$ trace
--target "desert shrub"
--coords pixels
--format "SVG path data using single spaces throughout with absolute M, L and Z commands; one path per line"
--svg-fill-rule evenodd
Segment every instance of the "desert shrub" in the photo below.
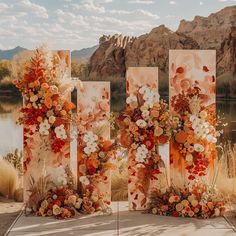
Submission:
M 8 161 L 4 160 L 0 160 L 0 194 L 7 198 L 14 198 L 15 190 L 16 190 L 17 176 L 18 175 L 17 171 Z
M 17 149 L 15 149 L 15 151 L 11 153 L 6 154 L 3 158 L 5 160 L 11 164 L 21 175 L 22 172 L 22 157 L 23 159 L 22 151 L 20 151 Z

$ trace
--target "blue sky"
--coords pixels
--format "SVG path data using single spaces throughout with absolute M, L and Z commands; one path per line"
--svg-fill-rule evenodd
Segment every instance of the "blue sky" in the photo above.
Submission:
M 103 34 L 112 35 L 116 33 L 133 36 L 137 36 L 148 32 L 153 28 L 159 25 L 164 24 L 172 30 L 176 30 L 181 19 L 192 20 L 197 15 L 206 16 L 227 6 L 236 5 L 236 0 L 125 0 L 28 0 L 0 0 L 0 49 L 9 49 L 19 45 L 27 48 L 32 49 L 44 42 L 48 42 L 56 49 L 79 49 L 96 45 L 99 39 Z

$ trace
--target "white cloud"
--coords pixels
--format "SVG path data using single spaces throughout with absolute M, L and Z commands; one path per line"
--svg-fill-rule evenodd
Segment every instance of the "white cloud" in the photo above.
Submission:
M 135 4 L 147 4 L 147 5 L 155 3 L 151 0 L 131 0 L 129 1 L 128 2 L 128 3 Z
M 169 1 L 169 4 L 174 5 L 177 3 L 174 1 Z
M 19 11 L 22 11 L 26 13 L 30 13 L 29 12 L 34 14 L 38 17 L 43 18 L 48 18 L 48 14 L 46 8 L 37 4 L 33 3 L 29 0 L 21 0 L 17 2 L 18 3 L 14 5 L 14 8 Z
M 125 15 L 130 17 L 130 19 L 134 18 L 141 19 L 141 17 L 145 17 L 147 20 L 147 18 L 156 20 L 160 18 L 159 16 L 148 11 L 140 9 L 138 9 L 136 10 L 129 11 L 125 10 L 110 10 L 109 12 L 110 14 L 119 15 Z
M 96 3 L 92 0 L 84 0 L 79 4 L 72 4 L 73 7 L 76 7 L 74 8 L 81 11 L 85 11 L 95 13 L 105 13 L 105 8 L 99 4 Z

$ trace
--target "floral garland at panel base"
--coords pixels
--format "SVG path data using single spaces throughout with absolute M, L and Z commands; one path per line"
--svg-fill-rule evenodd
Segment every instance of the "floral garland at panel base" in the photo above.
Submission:
M 26 203 L 25 212 L 26 215 L 33 215 L 47 217 L 54 217 L 61 220 L 74 217 L 83 214 L 91 214 L 95 212 L 105 214 L 111 214 L 110 208 L 108 206 L 103 200 L 103 198 L 95 194 L 82 194 L 78 191 L 75 190 L 74 178 L 69 168 L 67 168 L 66 173 L 67 174 L 66 179 L 67 184 L 56 186 L 55 187 L 55 183 L 51 182 L 49 176 L 43 177 L 39 180 L 39 182 L 34 184 L 35 189 L 39 189 L 42 191 L 37 191 L 31 190 L 31 193 L 28 202 Z M 36 185 L 42 186 L 40 187 Z M 41 187 L 44 186 L 44 188 Z
M 192 186 L 188 186 L 184 188 L 171 187 L 167 189 L 165 193 L 156 190 L 151 193 L 150 200 L 149 208 L 148 212 L 157 215 L 180 217 L 202 218 L 203 219 L 214 217 L 223 216 L 225 212 L 225 206 L 226 202 L 223 195 L 219 193 L 215 187 L 211 186 L 196 181 Z
M 93 131 L 89 131 L 82 135 L 79 139 L 79 146 L 82 152 L 81 160 L 79 164 L 79 172 L 80 190 L 87 195 L 99 195 L 106 205 L 110 205 L 110 184 L 109 186 L 110 176 L 110 170 L 115 169 L 115 165 L 112 162 L 116 155 L 116 143 L 110 140 L 106 140 L 100 136 L 96 135 Z M 109 188 L 102 191 L 98 186 L 100 184 L 105 185 L 105 188 Z M 111 208 L 107 207 L 108 212 L 111 212 Z
M 155 182 L 163 171 L 164 163 L 158 151 L 159 146 L 168 143 L 171 135 L 171 129 L 170 131 L 168 104 L 163 99 L 159 100 L 159 94 L 157 89 L 147 86 L 139 87 L 136 93 L 130 94 L 126 101 L 127 105 L 126 110 L 117 117 L 116 124 L 118 127 L 118 142 L 121 147 L 129 150 L 128 167 L 129 176 L 128 183 L 135 181 L 135 189 L 131 190 L 131 195 L 136 194 L 135 199 L 139 198 L 138 193 L 140 190 L 144 197 L 141 201 L 141 206 L 146 206 L 148 195 L 150 190 L 151 182 Z M 133 200 L 132 204 L 134 209 L 136 209 L 136 204 Z

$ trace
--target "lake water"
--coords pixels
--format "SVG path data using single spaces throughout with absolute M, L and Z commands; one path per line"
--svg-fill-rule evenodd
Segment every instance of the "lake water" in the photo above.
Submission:
M 21 105 L 21 101 L 15 101 L 14 99 L 5 97 L 0 97 L 0 157 L 8 153 L 13 151 L 17 148 L 22 151 L 22 142 L 23 136 L 22 127 L 16 124 L 16 121 L 19 114 L 18 112 Z M 217 112 L 225 117 L 229 125 L 225 128 L 225 132 L 223 138 L 224 141 L 228 140 L 232 140 L 233 143 L 236 142 L 236 101 L 224 101 L 220 100 L 222 101 L 217 101 Z

